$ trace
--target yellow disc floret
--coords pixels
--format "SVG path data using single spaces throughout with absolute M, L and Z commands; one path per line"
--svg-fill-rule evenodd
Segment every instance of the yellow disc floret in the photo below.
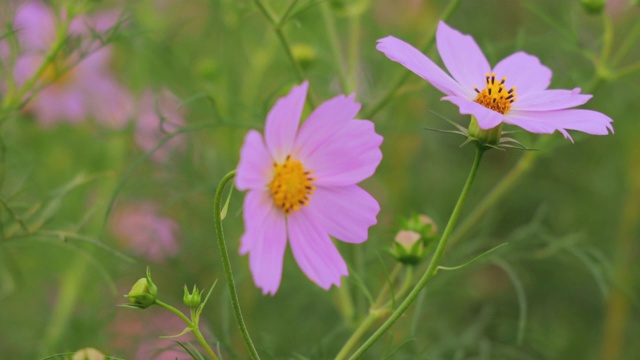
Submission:
M 311 176 L 312 171 L 305 169 L 300 161 L 292 160 L 289 154 L 284 163 L 280 164 L 274 163 L 274 175 L 272 180 L 268 186 L 272 195 L 275 205 L 288 214 L 293 210 L 298 210 L 303 206 L 308 204 L 311 195 L 315 189 L 312 182 L 316 179 Z
M 490 109 L 503 114 L 507 113 L 510 109 L 513 102 L 516 101 L 516 90 L 514 85 L 510 90 L 506 90 L 505 85 L 506 77 L 503 77 L 500 82 L 496 82 L 496 73 L 487 73 L 485 77 L 486 83 L 485 88 L 481 91 L 474 87 L 477 95 L 474 101 Z

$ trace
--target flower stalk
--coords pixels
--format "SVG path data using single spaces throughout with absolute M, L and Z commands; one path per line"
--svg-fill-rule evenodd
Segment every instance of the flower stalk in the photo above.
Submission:
M 455 226 L 460 215 L 468 194 L 475 178 L 483 155 L 487 148 L 477 144 L 475 158 L 472 167 L 456 204 L 442 235 L 427 269 L 419 280 L 404 300 L 390 316 L 356 351 L 349 359 L 358 359 L 398 320 L 415 300 L 431 278 L 435 275 L 438 265 L 446 247 L 449 238 Z
M 251 339 L 243 318 L 239 302 L 228 253 L 223 231 L 221 214 L 222 206 L 222 194 L 226 184 L 232 180 L 236 174 L 235 170 L 225 175 L 221 181 L 216 191 L 214 201 L 214 219 L 218 244 L 227 282 L 229 294 L 231 299 L 233 309 L 237 324 L 246 345 L 250 353 L 252 359 L 259 359 L 258 353 Z

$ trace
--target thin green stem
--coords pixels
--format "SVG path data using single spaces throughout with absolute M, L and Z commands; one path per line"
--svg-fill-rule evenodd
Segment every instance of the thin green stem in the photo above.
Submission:
M 358 87 L 358 67 L 361 38 L 361 17 L 359 13 L 356 15 L 351 16 L 349 24 L 349 36 L 348 59 L 348 84 L 347 93 L 356 92 Z
M 599 60 L 600 62 L 599 66 L 608 67 L 609 59 L 611 55 L 614 35 L 613 30 L 613 26 L 611 18 L 603 13 L 602 20 L 603 18 L 603 43 Z
M 172 306 L 159 300 L 160 299 L 156 299 L 155 304 L 156 304 L 165 309 L 173 313 L 179 317 L 189 328 L 193 328 L 194 326 L 193 322 L 185 315 L 179 310 Z
M 407 80 L 410 76 L 411 72 L 405 69 L 402 74 L 397 79 L 385 94 L 376 102 L 370 106 L 368 110 L 364 112 L 364 118 L 369 119 L 371 118 L 379 111 L 391 100 L 398 90 Z M 439 18 L 445 21 L 450 17 L 460 4 L 462 0 L 452 0 Z M 428 38 L 425 44 L 422 48 L 422 52 L 427 52 L 435 42 L 435 28 Z
M 324 21 L 325 29 L 329 42 L 332 55 L 338 71 L 338 76 L 341 89 L 347 93 L 351 92 L 347 78 L 345 66 L 344 62 L 341 56 L 341 51 L 333 12 L 328 1 L 325 1 L 320 4 L 322 16 Z
M 624 67 L 614 72 L 612 76 L 612 80 L 614 80 L 628 76 L 640 71 L 640 62 L 637 62 L 637 63 Z
M 484 152 L 487 149 L 479 145 L 476 147 L 476 155 L 471 170 L 447 224 L 439 241 L 433 256 L 425 272 L 404 300 L 390 316 L 356 351 L 349 359 L 358 359 L 397 321 L 417 298 L 428 282 L 434 275 L 440 260 L 443 254 L 450 236 L 460 215 L 468 194 L 475 178 Z
M 362 321 L 348 340 L 336 356 L 334 360 L 342 360 L 346 359 L 351 350 L 356 346 L 358 342 L 366 332 L 375 322 L 377 320 L 384 316 L 384 315 L 389 312 L 381 309 L 371 309 L 368 314 L 366 318 Z
M 44 60 L 36 71 L 13 96 L 7 96 L 2 106 L 3 110 L 7 110 L 12 109 L 22 102 L 24 97 L 36 84 L 40 80 L 50 64 L 54 61 L 65 44 L 67 40 L 67 31 L 69 25 L 65 23 L 58 26 L 56 41 L 45 57 Z
M 621 45 L 618 49 L 611 62 L 611 66 L 614 68 L 618 66 L 619 64 L 633 47 L 640 36 L 640 21 L 637 21 L 631 31 L 628 32 L 626 37 Z
M 224 237 L 221 215 L 222 195 L 224 189 L 227 183 L 235 177 L 236 171 L 234 170 L 223 177 L 216 191 L 214 201 L 214 218 L 216 234 L 222 262 L 224 269 L 231 301 L 236 321 L 245 343 L 250 353 L 252 359 L 260 359 L 255 347 L 251 340 L 249 333 L 243 319 L 234 279 L 232 271 L 227 248 Z
M 270 23 L 285 51 L 286 56 L 290 61 L 292 65 L 298 81 L 303 82 L 306 78 L 303 70 L 301 66 L 295 59 L 288 40 L 284 34 L 282 29 L 293 7 L 298 0 L 293 0 L 293 2 L 287 10 L 284 16 L 279 21 L 272 13 L 270 9 L 260 0 L 254 0 L 254 1 L 261 12 Z M 307 97 L 311 106 L 315 108 L 315 103 L 312 91 L 310 90 Z

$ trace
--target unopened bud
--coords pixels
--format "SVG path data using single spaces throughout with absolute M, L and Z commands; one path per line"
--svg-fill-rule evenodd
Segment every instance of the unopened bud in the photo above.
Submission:
M 87 347 L 79 350 L 75 352 L 72 356 L 72 360 L 105 360 L 106 356 L 102 353 L 96 349 L 94 348 Z
M 392 253 L 397 260 L 405 264 L 414 265 L 421 261 L 424 256 L 424 242 L 420 234 L 411 230 L 402 230 L 397 233 L 394 241 Z
M 303 43 L 293 44 L 292 49 L 292 54 L 294 58 L 300 65 L 305 70 L 310 68 L 314 63 L 317 58 L 317 53 L 315 49 L 309 45 Z
M 599 14 L 602 12 L 606 5 L 606 0 L 581 0 L 581 3 L 583 7 L 588 13 L 593 14 Z
M 335 11 L 336 15 L 341 16 L 349 17 L 350 16 L 358 16 L 365 12 L 368 8 L 370 4 L 370 0 L 330 0 L 329 3 L 334 11 Z
M 183 303 L 190 308 L 197 308 L 201 303 L 201 291 L 197 289 L 197 288 L 194 284 L 193 290 L 190 294 L 187 287 L 185 284 L 184 289 Z
M 137 308 L 144 309 L 148 308 L 156 302 L 158 289 L 151 279 L 149 269 L 147 269 L 147 273 L 145 278 L 139 279 L 133 286 L 130 291 L 128 295 L 124 295 L 131 301 L 129 305 Z

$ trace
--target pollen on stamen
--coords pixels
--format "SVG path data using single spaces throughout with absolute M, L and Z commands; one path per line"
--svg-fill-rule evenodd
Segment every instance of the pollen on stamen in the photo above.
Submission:
M 310 170 L 305 170 L 301 162 L 292 159 L 290 154 L 282 164 L 274 163 L 274 175 L 272 180 L 268 187 L 273 198 L 274 204 L 278 207 L 287 215 L 293 211 L 299 210 L 310 202 L 310 195 L 314 193 L 315 187 L 313 184 L 316 178 L 310 175 L 314 172 Z
M 506 90 L 505 85 L 507 78 L 502 76 L 500 83 L 495 81 L 496 77 L 496 73 L 485 73 L 485 88 L 481 91 L 476 87 L 473 88 L 477 95 L 474 101 L 490 109 L 503 114 L 507 113 L 510 109 L 512 104 L 516 99 L 515 85 L 508 90 Z

